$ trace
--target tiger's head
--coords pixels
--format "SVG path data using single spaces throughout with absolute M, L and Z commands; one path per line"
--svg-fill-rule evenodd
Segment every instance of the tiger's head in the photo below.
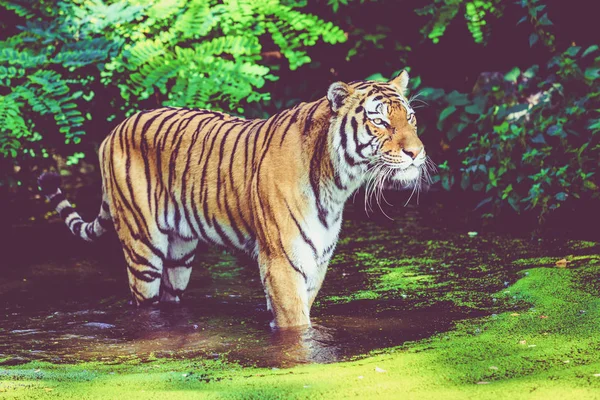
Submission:
M 332 143 L 333 159 L 337 160 L 336 167 L 340 180 L 352 180 L 359 185 L 366 181 L 367 196 L 375 193 L 377 198 L 384 188 L 395 188 L 408 187 L 413 189 L 413 193 L 421 188 L 421 182 L 429 180 L 429 170 L 435 167 L 426 154 L 424 146 L 417 134 L 417 117 L 406 95 L 409 78 L 407 71 L 403 71 L 400 75 L 388 82 L 359 81 L 348 84 L 341 82 L 334 83 L 329 87 L 327 95 L 332 113 L 330 128 Z

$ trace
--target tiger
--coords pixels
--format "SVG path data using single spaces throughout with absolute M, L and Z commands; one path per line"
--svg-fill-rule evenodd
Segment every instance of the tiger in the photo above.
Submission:
M 321 287 L 338 240 L 345 202 L 368 180 L 404 187 L 417 187 L 427 174 L 429 159 L 418 135 L 415 112 L 406 96 L 409 74 L 403 70 L 397 77 L 386 82 L 376 81 L 333 82 L 324 97 L 312 102 L 302 103 L 264 119 L 245 119 L 220 112 L 202 109 L 166 107 L 138 112 L 117 125 L 99 146 L 99 162 L 102 179 L 102 201 L 98 217 L 86 223 L 61 192 L 58 174 L 46 172 L 39 177 L 40 189 L 74 235 L 91 242 L 113 227 L 122 245 L 133 302 L 138 306 L 180 302 L 188 284 L 199 241 L 245 252 L 257 261 L 268 310 L 272 313 L 271 327 L 275 329 L 310 326 L 310 310 Z

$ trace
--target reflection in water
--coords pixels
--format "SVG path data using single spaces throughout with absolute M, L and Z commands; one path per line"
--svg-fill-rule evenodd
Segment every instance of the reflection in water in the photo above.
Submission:
M 289 359 L 299 363 L 306 363 L 310 362 L 325 363 L 341 359 L 342 352 L 340 347 L 344 344 L 337 342 L 335 332 L 333 329 L 318 325 L 313 325 L 313 327 L 281 330 L 273 332 L 270 339 L 271 348 L 280 354 L 285 354 Z
M 136 309 L 122 301 L 103 305 L 103 309 L 94 309 L 45 313 L 12 312 L 0 331 L 0 358 L 19 357 L 24 360 L 41 359 L 56 362 L 71 362 L 81 360 L 114 361 L 132 359 L 150 360 L 156 357 L 216 358 L 223 357 L 246 364 L 283 367 L 307 362 L 328 363 L 367 353 L 371 350 L 400 344 L 407 340 L 415 340 L 450 327 L 453 319 L 465 316 L 428 311 L 405 311 L 402 318 L 396 313 L 384 315 L 374 307 L 363 307 L 360 316 L 345 315 L 352 307 L 331 307 L 329 315 L 321 312 L 312 328 L 277 330 L 272 332 L 268 326 L 270 315 L 265 311 L 258 311 L 251 305 L 241 302 L 229 303 L 220 296 L 214 296 L 193 307 L 189 304 L 179 307 Z M 257 298 L 251 302 L 263 301 Z

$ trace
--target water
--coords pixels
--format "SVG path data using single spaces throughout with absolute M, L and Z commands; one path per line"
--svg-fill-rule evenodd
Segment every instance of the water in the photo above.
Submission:
M 519 301 L 499 304 L 492 295 L 515 280 L 519 269 L 509 260 L 545 255 L 549 246 L 511 237 L 490 234 L 469 238 L 463 226 L 457 224 L 449 227 L 431 210 L 414 207 L 386 210 L 395 217 L 393 221 L 378 217 L 367 219 L 358 202 L 347 210 L 341 241 L 313 311 L 313 328 L 307 331 L 272 331 L 267 327 L 271 318 L 266 308 L 257 268 L 252 260 L 232 255 L 215 248 L 204 248 L 198 257 L 183 304 L 179 306 L 138 309 L 130 305 L 125 267 L 118 243 L 111 236 L 99 244 L 89 245 L 75 240 L 61 223 L 15 229 L 0 280 L 0 360 L 8 365 L 35 359 L 59 362 L 90 360 L 120 362 L 133 359 L 150 360 L 158 358 L 222 358 L 259 366 L 282 367 L 305 362 L 332 362 L 362 356 L 371 351 L 392 347 L 450 329 L 456 320 L 491 314 L 499 310 L 524 307 Z M 395 261 L 409 258 L 413 274 L 402 274 L 403 283 L 387 288 L 381 288 L 382 271 L 393 271 Z M 561 246 L 552 243 L 553 252 L 560 254 Z M 374 289 L 375 296 L 370 295 L 364 289 Z

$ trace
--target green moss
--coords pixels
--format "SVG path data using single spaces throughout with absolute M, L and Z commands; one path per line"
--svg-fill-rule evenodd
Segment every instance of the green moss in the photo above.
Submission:
M 573 240 L 567 242 L 567 245 L 574 250 L 594 249 L 592 248 L 600 249 L 600 245 L 596 242 L 588 241 L 579 241 Z
M 563 258 L 567 260 L 570 263 L 578 264 L 585 263 L 592 263 L 596 265 L 600 264 L 600 255 L 596 254 L 590 255 L 568 255 L 565 257 L 537 257 L 531 258 L 521 259 L 514 261 L 514 264 L 520 266 L 542 267 L 555 266 L 557 262 Z

